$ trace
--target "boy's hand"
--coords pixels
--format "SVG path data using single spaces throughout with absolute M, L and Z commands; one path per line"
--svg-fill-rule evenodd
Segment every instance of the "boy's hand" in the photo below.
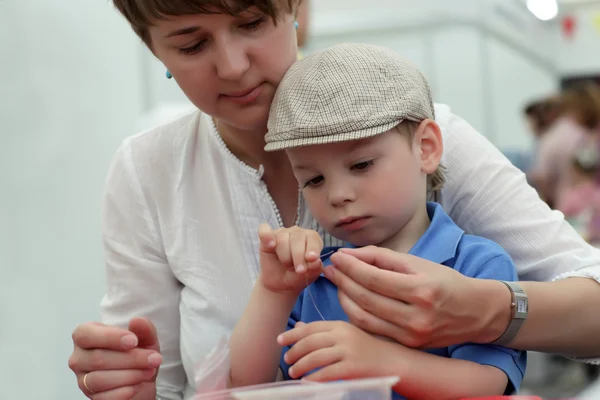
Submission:
M 319 370 L 308 375 L 304 378 L 314 381 L 329 381 L 390 375 L 390 371 L 397 371 L 396 365 L 399 361 L 399 352 L 406 349 L 402 345 L 379 339 L 344 321 L 318 321 L 307 324 L 299 322 L 296 327 L 280 335 L 277 340 L 280 346 L 293 346 L 284 356 L 284 361 L 290 365 L 289 374 L 293 379 L 301 378 L 310 371 L 319 368 Z
M 259 228 L 260 250 L 260 263 L 261 267 L 259 282 L 268 290 L 278 293 L 290 293 L 299 294 L 307 284 L 314 282 L 322 271 L 322 263 L 320 257 L 323 244 L 319 234 L 315 231 L 300 228 L 296 226 L 289 228 L 283 228 L 273 231 L 269 225 L 261 224 Z

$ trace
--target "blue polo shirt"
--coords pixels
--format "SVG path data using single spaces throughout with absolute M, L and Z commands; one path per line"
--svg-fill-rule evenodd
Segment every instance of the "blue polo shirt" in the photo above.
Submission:
M 466 234 L 452 221 L 439 204 L 430 202 L 426 206 L 431 223 L 428 229 L 408 253 L 454 269 L 467 276 L 476 278 L 513 281 L 518 279 L 514 263 L 505 250 L 495 243 L 487 239 Z M 508 376 L 507 395 L 518 391 L 525 372 L 526 364 L 526 352 L 519 351 L 499 346 L 484 344 L 465 343 L 442 348 L 423 350 L 442 357 L 466 360 L 499 368 Z M 292 329 L 298 321 L 309 322 L 320 321 L 321 318 L 314 305 L 311 296 L 326 320 L 349 320 L 338 300 L 337 287 L 323 275 L 322 275 L 300 295 L 290 316 L 287 330 Z M 280 366 L 286 380 L 290 379 L 288 372 L 289 367 L 282 358 L 288 348 L 283 348 Z M 330 265 L 329 256 L 339 248 L 323 248 L 324 266 Z M 401 396 L 394 393 L 393 399 L 405 399 Z

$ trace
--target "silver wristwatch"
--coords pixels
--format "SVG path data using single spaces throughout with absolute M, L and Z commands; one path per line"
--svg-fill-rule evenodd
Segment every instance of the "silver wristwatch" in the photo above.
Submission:
M 521 328 L 528 314 L 528 296 L 516 282 L 500 281 L 507 286 L 511 293 L 511 300 L 512 318 L 505 332 L 496 340 L 491 344 L 506 346 L 513 340 Z

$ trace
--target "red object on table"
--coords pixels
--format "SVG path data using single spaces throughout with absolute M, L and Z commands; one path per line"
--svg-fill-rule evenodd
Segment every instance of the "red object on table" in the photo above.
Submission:
M 460 400 L 543 400 L 542 398 L 538 396 L 522 395 L 513 395 L 511 396 L 489 396 L 485 397 L 469 398 L 464 398 Z

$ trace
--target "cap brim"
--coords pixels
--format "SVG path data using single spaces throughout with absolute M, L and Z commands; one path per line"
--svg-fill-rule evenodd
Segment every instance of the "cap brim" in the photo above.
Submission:
M 318 136 L 307 136 L 284 140 L 272 141 L 266 144 L 264 148 L 265 151 L 278 151 L 292 148 L 343 142 L 347 141 L 351 141 L 369 138 L 386 132 L 390 130 L 401 123 L 404 120 L 397 120 L 385 124 L 366 128 L 356 131 L 340 133 L 338 134 Z

